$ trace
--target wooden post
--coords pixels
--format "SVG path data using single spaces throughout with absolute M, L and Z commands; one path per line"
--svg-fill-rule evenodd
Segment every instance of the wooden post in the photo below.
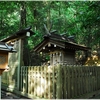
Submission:
M 21 66 L 22 54 L 21 56 L 22 52 L 22 39 L 20 39 L 19 42 L 19 55 L 17 56 L 19 56 L 18 60 L 19 64 L 18 63 L 18 68 L 17 81 L 18 79 L 17 84 L 18 90 L 20 90 L 20 72 Z

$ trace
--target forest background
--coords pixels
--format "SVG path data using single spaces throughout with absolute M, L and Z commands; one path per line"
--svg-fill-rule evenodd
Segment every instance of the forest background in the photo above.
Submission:
M 48 60 L 48 56 L 45 57 L 45 55 L 37 54 L 33 52 L 32 51 L 35 46 L 42 41 L 43 37 L 44 33 L 45 35 L 45 30 L 43 24 L 45 24 L 50 31 L 55 30 L 59 31 L 56 33 L 61 34 L 65 33 L 67 37 L 68 36 L 72 35 L 74 36 L 77 43 L 83 45 L 90 47 L 94 50 L 100 46 L 100 11 L 100 2 L 98 1 L 8 1 L 0 1 L 0 39 L 6 38 L 8 36 L 12 34 L 13 34 L 19 30 L 27 27 L 32 26 L 32 29 L 35 33 L 35 35 L 33 35 L 27 39 L 28 45 L 25 45 L 25 49 L 26 47 L 28 52 L 25 52 L 25 53 L 27 57 L 25 58 L 27 62 L 26 65 L 37 65 L 41 63 L 39 62 L 43 62 L 47 60 Z

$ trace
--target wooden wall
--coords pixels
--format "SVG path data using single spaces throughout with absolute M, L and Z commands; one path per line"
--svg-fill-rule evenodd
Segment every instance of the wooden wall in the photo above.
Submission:
M 8 59 L 8 63 L 10 70 L 7 72 L 3 72 L 2 79 L 2 83 L 7 85 L 9 87 L 13 88 L 17 88 L 18 80 L 17 79 L 18 73 L 19 59 L 19 41 L 15 41 L 14 44 L 14 49 L 18 51 L 15 53 L 9 53 Z

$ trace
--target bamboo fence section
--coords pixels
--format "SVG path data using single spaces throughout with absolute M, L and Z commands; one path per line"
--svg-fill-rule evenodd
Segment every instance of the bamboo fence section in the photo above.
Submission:
M 63 65 L 60 65 L 56 66 L 50 66 L 52 67 L 44 66 L 23 66 L 21 67 L 20 82 L 21 93 L 22 91 L 25 94 L 34 95 L 36 97 L 50 99 L 64 99 L 77 98 L 83 95 L 100 90 L 100 67 L 95 67 L 79 66 Z M 5 83 L 5 78 L 6 77 L 2 78 L 2 83 Z

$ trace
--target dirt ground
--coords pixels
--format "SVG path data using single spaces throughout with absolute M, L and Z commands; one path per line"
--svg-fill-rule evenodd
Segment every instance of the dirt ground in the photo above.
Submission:
M 1 99 L 28 99 L 30 98 L 22 97 L 20 95 L 20 97 L 10 92 L 4 91 L 2 89 L 1 94 Z

